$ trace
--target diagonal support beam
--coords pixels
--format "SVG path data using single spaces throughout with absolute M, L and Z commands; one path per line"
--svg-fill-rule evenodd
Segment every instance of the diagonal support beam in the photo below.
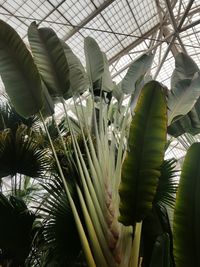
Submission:
M 172 45 L 173 45 L 174 42 L 177 37 L 177 33 L 180 31 L 187 16 L 194 1 L 195 0 L 190 0 L 188 4 L 180 21 L 178 25 L 177 26 L 177 30 L 172 37 L 172 39 L 171 39 L 169 44 L 168 45 L 167 50 L 166 50 L 162 60 L 160 63 L 154 76 L 154 79 L 156 79 L 161 69 L 161 68 L 167 57 Z
M 181 46 L 182 49 L 184 53 L 188 53 L 187 52 L 179 35 L 177 22 L 176 21 L 174 16 L 173 11 L 171 4 L 169 0 L 165 0 L 166 5 L 169 13 L 169 15 L 171 22 L 172 25 L 176 34 L 176 37 Z
M 106 1 L 92 13 L 78 25 L 77 24 L 76 28 L 71 31 L 62 38 L 64 40 L 62 41 L 66 41 L 82 28 L 94 18 L 106 8 L 112 3 L 116 0 L 106 0 Z

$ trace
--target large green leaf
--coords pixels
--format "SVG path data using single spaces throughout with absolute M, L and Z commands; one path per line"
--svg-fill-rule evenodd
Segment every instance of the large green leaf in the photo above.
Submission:
M 151 81 L 152 79 L 153 78 L 149 75 L 145 75 L 141 76 L 136 82 L 135 85 L 135 89 L 133 93 L 131 95 L 131 101 L 130 106 L 132 114 L 134 114 L 134 110 L 137 104 L 138 99 L 141 92 L 145 84 Z
M 107 91 L 105 92 L 109 92 L 112 91 L 114 87 L 114 83 L 113 83 L 109 68 L 109 63 L 105 53 L 101 53 L 103 54 L 104 64 L 104 71 L 102 75 L 102 90 Z
M 28 37 L 31 48 L 34 58 L 35 62 L 42 77 L 46 85 L 49 92 L 52 96 L 60 96 L 67 97 L 70 86 L 69 75 L 69 68 L 62 44 L 56 34 L 52 29 L 48 28 L 38 28 L 34 21 L 29 27 L 28 32 Z
M 136 83 L 141 77 L 145 75 L 148 70 L 150 69 L 153 59 L 153 55 L 151 53 L 150 55 L 144 54 L 132 63 L 133 64 L 129 67 L 128 71 L 122 81 L 120 82 L 121 84 L 122 91 L 127 94 L 132 93 L 135 91 L 135 87 Z
M 132 225 L 136 222 L 142 221 L 150 211 L 160 175 L 160 168 L 163 161 L 164 149 L 166 138 L 167 114 L 166 101 L 162 86 L 158 82 L 152 81 L 145 85 L 139 98 L 131 125 L 128 143 L 129 143 L 129 153 L 128 151 L 123 165 L 122 174 L 122 179 L 119 191 L 121 201 L 120 204 L 120 216 L 119 221 L 126 225 Z
M 170 125 L 174 119 L 178 116 L 185 115 L 191 110 L 198 99 L 200 95 L 200 74 L 196 73 L 193 78 L 194 79 L 185 79 L 178 82 L 175 86 L 175 87 L 170 90 L 168 96 L 168 104 L 167 102 L 168 108 L 168 124 Z
M 168 133 L 176 137 L 186 132 L 193 134 L 196 134 L 200 132 L 200 123 L 199 119 L 200 115 L 200 99 L 197 97 L 199 89 L 198 87 L 199 73 L 199 69 L 195 62 L 187 55 L 183 53 L 179 53 L 175 60 L 175 69 L 172 75 L 171 82 L 171 86 L 173 91 L 180 91 L 180 94 L 177 95 L 178 99 L 171 97 L 176 101 L 172 101 L 172 105 L 177 105 L 178 114 L 174 116 L 180 115 L 180 119 L 179 117 L 174 118 L 177 119 L 169 125 L 168 129 Z M 186 85 L 184 81 L 186 79 L 189 86 L 187 90 L 184 90 Z M 183 98 L 185 103 L 180 103 L 183 102 L 179 100 L 179 96 L 182 100 L 181 94 L 183 97 L 185 93 L 187 94 Z M 183 91 L 180 86 L 181 83 L 183 86 Z M 175 89 L 178 84 L 179 89 Z M 192 91 L 194 87 L 195 91 Z M 186 105 L 186 110 L 184 109 Z M 189 85 L 189 81 L 191 82 Z
M 37 69 L 33 61 L 32 57 L 30 53 L 21 39 L 14 29 L 4 22 L 0 20 L 0 74 L 2 79 L 5 86 L 6 91 L 10 98 L 10 99 L 16 110 L 20 115 L 26 118 L 37 113 L 41 109 L 42 105 L 42 101 L 41 92 L 42 90 L 40 77 Z
M 72 51 L 70 47 L 64 42 L 61 39 L 61 43 L 62 43 L 69 67 L 70 75 L 70 84 L 69 97 L 74 95 L 80 93 L 84 92 L 89 87 L 89 83 L 87 75 L 83 66 L 81 62 L 78 58 Z
M 84 41 L 84 47 L 86 62 L 86 67 L 87 73 L 89 77 L 91 84 L 92 84 L 97 81 L 101 78 L 104 71 L 104 58 L 102 53 L 98 45 L 94 39 L 90 37 L 86 37 Z
M 177 196 L 175 209 L 174 216 L 174 252 L 176 267 L 200 266 L 200 256 L 199 252 L 200 248 L 200 227 L 199 229 L 200 221 L 200 181 L 200 143 L 194 143 L 189 149 L 185 158 L 182 170 Z
M 114 87 L 114 85 L 109 69 L 109 63 L 107 59 L 106 54 L 101 51 L 98 45 L 94 39 L 90 37 L 86 37 L 85 39 L 84 46 L 86 62 L 86 67 L 90 82 L 95 96 L 102 96 L 102 92 L 108 92 L 108 93 L 112 91 Z
M 200 133 L 200 98 L 199 98 L 192 109 L 187 114 L 171 124 L 171 125 L 168 126 L 168 133 L 173 136 L 177 137 L 185 133 L 189 133 L 193 135 Z
M 189 79 L 191 80 L 196 72 L 199 72 L 199 69 L 197 65 L 192 59 L 192 58 L 182 52 L 178 54 L 175 59 L 175 68 L 172 75 L 171 82 L 171 86 L 172 90 L 181 80 Z

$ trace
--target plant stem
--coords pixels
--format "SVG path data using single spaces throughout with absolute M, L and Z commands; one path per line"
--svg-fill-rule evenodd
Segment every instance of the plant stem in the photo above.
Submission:
M 132 250 L 130 262 L 129 267 L 138 267 L 139 260 L 139 256 L 140 242 L 141 236 L 142 222 L 138 222 L 140 223 L 136 223 L 135 233 L 132 245 Z
M 89 267 L 96 267 L 89 244 L 78 213 L 74 202 L 72 198 L 66 181 L 64 175 L 54 147 L 53 142 L 50 135 L 45 123 L 42 113 L 39 110 L 39 114 L 44 127 L 48 137 L 53 154 L 54 158 L 55 158 L 56 162 L 64 187 L 65 191 L 69 201 L 70 206 L 72 210 L 72 211 L 79 235 L 81 243 L 82 243 L 82 247 L 84 251 L 87 262 Z

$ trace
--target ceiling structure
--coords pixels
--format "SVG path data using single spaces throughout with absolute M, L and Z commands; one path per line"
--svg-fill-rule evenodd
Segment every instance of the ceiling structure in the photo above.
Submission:
M 152 71 L 153 77 L 162 82 L 169 87 L 171 73 L 174 67 L 174 56 L 178 48 L 185 51 L 192 56 L 196 63 L 200 65 L 199 49 L 200 43 L 199 22 L 200 4 L 200 0 L 130 0 L 39 0 L 35 1 L 29 0 L 0 0 L 0 18 L 8 23 L 18 32 L 25 42 L 27 42 L 27 31 L 28 27 L 32 21 L 36 21 L 41 27 L 50 27 L 54 29 L 60 38 L 64 40 L 81 60 L 84 65 L 84 54 L 83 43 L 84 37 L 89 36 L 93 37 L 108 57 L 112 74 L 114 80 L 118 81 L 122 79 L 131 63 L 134 60 L 143 53 L 153 51 L 155 55 Z
M 178 51 L 183 51 L 189 54 L 200 67 L 200 0 L 112 0 L 6 0 L 0 0 L 0 19 L 4 20 L 14 28 L 27 44 L 27 29 L 31 22 L 35 21 L 42 27 L 50 27 L 54 29 L 58 36 L 68 44 L 84 65 L 85 63 L 83 44 L 85 36 L 90 36 L 94 38 L 100 46 L 101 50 L 105 52 L 109 60 L 111 73 L 114 81 L 118 82 L 122 79 L 131 63 L 141 55 L 148 52 L 153 52 L 155 56 L 152 68 L 152 77 L 163 83 L 170 89 L 170 79 L 174 66 L 174 57 Z M 180 158 L 184 153 L 184 149 L 180 150 Z

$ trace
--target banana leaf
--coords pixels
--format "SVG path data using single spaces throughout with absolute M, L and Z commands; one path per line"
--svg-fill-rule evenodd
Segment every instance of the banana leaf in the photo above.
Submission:
M 194 106 L 191 110 L 192 111 L 188 112 L 185 116 L 182 116 L 177 120 L 170 125 L 168 127 L 168 133 L 173 136 L 176 137 L 177 137 L 185 133 L 189 133 L 193 135 L 200 133 L 200 98 L 199 98 Z
M 98 45 L 94 39 L 90 37 L 86 37 L 84 41 L 84 46 L 86 62 L 86 68 L 93 91 L 95 96 L 102 96 L 102 92 L 104 92 L 108 93 L 112 91 L 114 87 L 109 69 L 109 64 L 107 59 L 106 54 L 101 51 Z
M 200 227 L 199 229 L 200 221 L 200 194 L 199 196 L 200 185 L 199 181 L 200 177 L 200 168 L 199 170 L 200 162 L 200 143 L 194 143 L 189 149 L 187 153 L 183 164 L 177 196 L 175 209 L 174 214 L 174 225 L 173 229 L 174 243 L 174 254 L 176 266 L 177 267 L 200 266 L 200 256 L 199 252 L 200 248 Z
M 191 57 L 186 54 L 185 54 L 182 52 L 175 57 L 175 68 L 172 74 L 171 81 L 171 88 L 174 89 L 178 83 L 182 80 L 188 79 L 191 80 L 193 79 L 195 73 L 199 72 L 199 69 L 197 65 L 192 59 Z
M 193 78 L 194 79 L 185 79 L 178 82 L 175 86 L 175 87 L 170 90 L 168 94 L 168 104 L 167 102 L 168 108 L 168 125 L 169 125 L 174 121 L 172 120 L 176 120 L 176 117 L 185 115 L 191 110 L 198 99 L 200 95 L 200 74 L 196 72 Z
M 37 113 L 42 107 L 42 89 L 40 77 L 37 69 L 30 53 L 23 42 L 20 37 L 13 28 L 6 23 L 0 20 L 0 74 L 3 82 L 5 86 L 5 89 L 12 103 L 16 110 L 22 117 L 27 118 Z
M 68 92 L 68 97 L 70 97 L 84 92 L 89 86 L 89 81 L 87 75 L 83 66 L 81 62 L 78 58 L 72 51 L 70 47 L 64 42 L 61 40 L 60 40 L 64 49 L 65 54 L 69 67 L 70 87 L 69 94 Z
M 70 87 L 69 72 L 69 68 L 62 44 L 56 34 L 52 29 L 48 28 L 38 28 L 34 21 L 29 27 L 28 32 L 28 37 L 32 53 L 33 53 L 34 59 L 39 71 L 42 78 L 49 92 L 53 97 L 57 97 L 61 96 L 67 99 L 68 91 Z
M 152 81 L 145 85 L 139 98 L 135 111 L 135 116 L 134 116 L 131 124 L 128 143 L 129 143 L 129 150 L 124 161 L 122 171 L 122 178 L 119 190 L 120 198 L 120 214 L 119 221 L 125 225 L 134 225 L 134 223 L 142 221 L 151 210 L 154 196 L 157 188 L 161 165 L 163 161 L 164 151 L 166 140 L 167 114 L 166 101 L 162 87 L 158 82 Z
M 199 89 L 198 86 L 199 74 L 199 69 L 195 62 L 187 55 L 183 53 L 179 53 L 175 59 L 175 68 L 172 75 L 171 82 L 172 96 L 170 92 L 172 103 L 168 103 L 169 108 L 173 110 L 173 106 L 176 107 L 176 114 L 169 119 L 168 133 L 175 137 L 177 137 L 186 132 L 187 133 L 196 134 L 200 132 L 200 123 L 199 119 L 200 115 L 200 100 L 198 97 L 198 93 Z M 195 81 L 195 85 L 192 89 L 192 83 L 194 84 Z M 188 83 L 188 88 L 186 88 L 186 83 Z M 180 89 L 176 89 L 176 86 L 180 87 Z M 174 90 L 176 94 L 173 96 Z M 184 108 L 186 104 L 186 109 Z M 172 108 L 169 107 L 172 105 Z M 196 88 L 194 92 L 193 90 Z M 184 100 L 182 103 L 182 99 Z
M 89 79 L 91 83 L 92 84 L 99 80 L 101 78 L 104 71 L 104 58 L 102 53 L 98 45 L 94 39 L 90 37 L 86 37 L 84 41 L 84 47 L 86 62 L 86 68 Z
M 148 54 L 150 55 L 144 54 L 132 63 L 127 72 L 125 76 L 120 83 L 121 85 L 122 91 L 126 94 L 131 94 L 135 91 L 135 87 L 136 83 L 139 79 L 145 75 L 150 68 L 153 60 L 153 54 Z

